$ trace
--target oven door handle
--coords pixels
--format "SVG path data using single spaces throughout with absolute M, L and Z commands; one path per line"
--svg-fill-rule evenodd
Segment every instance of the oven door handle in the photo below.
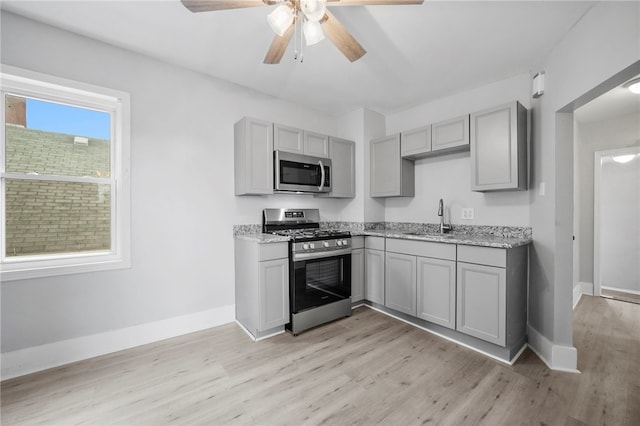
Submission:
M 344 255 L 350 255 L 352 252 L 351 248 L 345 248 L 347 249 L 342 249 L 324 252 L 308 253 L 293 253 L 293 261 L 300 261 L 304 260 L 324 258 L 333 257 Z
M 325 179 L 325 173 L 323 164 L 321 160 L 319 160 L 318 163 L 320 167 L 321 171 L 321 183 L 319 187 L 319 191 L 322 192 L 324 187 Z

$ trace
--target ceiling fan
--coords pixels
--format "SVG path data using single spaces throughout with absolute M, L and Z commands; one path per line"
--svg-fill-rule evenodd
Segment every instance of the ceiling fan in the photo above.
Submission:
M 349 61 L 354 62 L 363 56 L 366 51 L 327 8 L 327 3 L 331 6 L 401 5 L 422 4 L 424 0 L 181 0 L 184 6 L 193 13 L 231 9 L 264 6 L 278 5 L 267 17 L 269 23 L 276 34 L 264 59 L 264 64 L 275 64 L 279 63 L 300 20 L 302 21 L 302 29 L 307 45 L 311 45 L 323 40 L 325 34 L 346 57 Z

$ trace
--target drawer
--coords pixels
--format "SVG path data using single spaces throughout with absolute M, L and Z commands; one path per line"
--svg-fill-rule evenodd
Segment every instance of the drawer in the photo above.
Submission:
M 368 236 L 366 237 L 365 238 L 365 248 L 370 249 L 381 250 L 385 250 L 385 238 L 383 237 L 376 237 Z
M 458 261 L 462 262 L 485 265 L 500 267 L 505 268 L 507 259 L 507 250 L 505 249 L 486 247 L 459 245 L 458 248 Z
M 276 259 L 288 258 L 288 242 L 281 242 L 277 243 L 273 243 L 259 244 L 259 261 L 264 261 Z
M 414 255 L 416 256 L 434 258 L 449 260 L 456 260 L 456 245 L 452 244 L 422 241 L 398 239 L 387 239 L 386 246 L 386 251 L 391 252 Z

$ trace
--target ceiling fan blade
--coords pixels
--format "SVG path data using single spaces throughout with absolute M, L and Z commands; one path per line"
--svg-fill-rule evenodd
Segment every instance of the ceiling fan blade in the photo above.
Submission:
M 357 60 L 366 54 L 366 51 L 337 19 L 332 13 L 327 10 L 325 16 L 321 22 L 323 31 L 324 33 L 345 56 L 352 62 Z
M 262 6 L 275 4 L 276 0 L 196 0 L 181 0 L 182 4 L 190 11 L 195 13 L 200 12 L 214 11 L 221 10 L 243 8 Z
M 264 59 L 263 64 L 278 64 L 282 58 L 286 50 L 295 28 L 295 21 L 285 32 L 282 36 L 275 35 L 271 45 Z
M 423 4 L 423 0 L 328 0 L 327 3 L 330 3 L 331 6 L 356 6 L 379 5 L 410 5 L 414 4 L 416 5 Z

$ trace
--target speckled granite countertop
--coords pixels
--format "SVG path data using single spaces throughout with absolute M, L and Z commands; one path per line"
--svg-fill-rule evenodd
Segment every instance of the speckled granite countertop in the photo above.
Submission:
M 248 234 L 239 234 L 235 235 L 235 238 L 238 239 L 255 242 L 259 244 L 267 244 L 272 243 L 287 242 L 289 241 L 289 237 L 270 234 L 258 233 L 252 233 Z
M 425 241 L 453 244 L 469 245 L 498 248 L 513 248 L 529 244 L 533 241 L 531 237 L 504 237 L 489 235 L 459 234 L 451 233 L 442 235 L 438 234 L 423 234 L 417 235 L 406 232 L 394 230 L 367 230 L 365 231 L 352 231 L 352 236 L 375 236 L 387 238 L 406 239 L 410 240 Z
M 532 243 L 531 228 L 521 227 L 473 226 L 466 226 L 456 225 L 452 233 L 441 235 L 437 232 L 438 224 L 426 224 L 397 222 L 375 223 L 337 222 L 322 222 L 321 228 L 340 229 L 351 232 L 352 236 L 376 236 L 381 237 L 466 245 L 500 248 L 514 248 Z M 233 231 L 235 238 L 255 242 L 261 244 L 284 242 L 290 241 L 288 237 L 261 233 L 261 225 L 235 225 Z

